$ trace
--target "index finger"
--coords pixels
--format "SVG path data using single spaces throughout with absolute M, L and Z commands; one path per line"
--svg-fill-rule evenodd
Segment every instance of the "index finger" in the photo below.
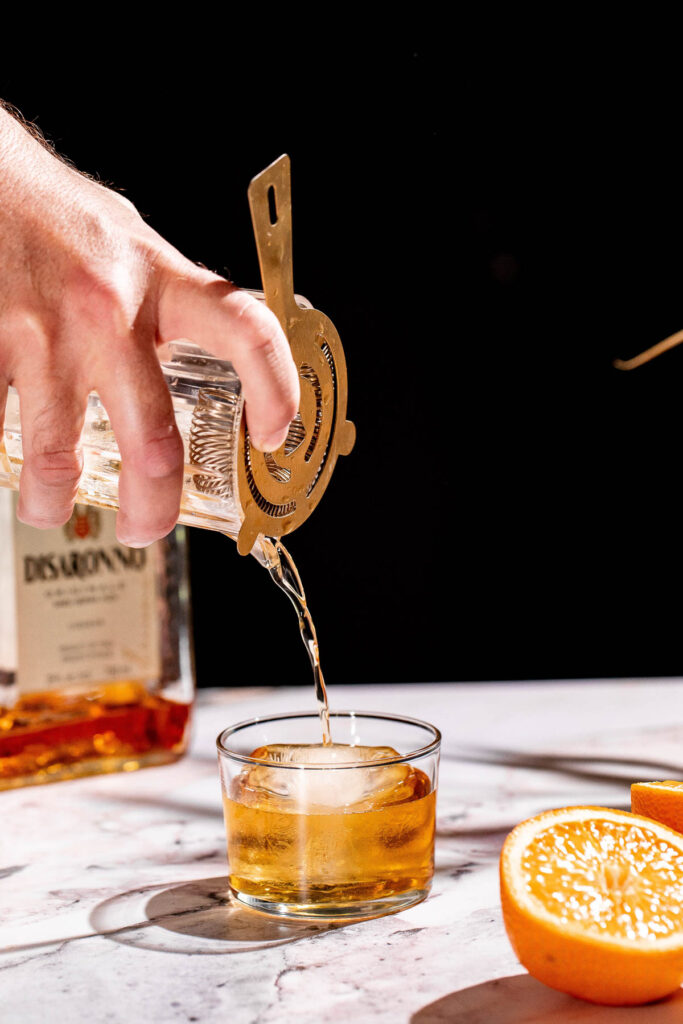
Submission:
M 299 405 L 299 378 L 286 337 L 273 313 L 250 294 L 207 271 L 181 276 L 170 272 L 163 284 L 159 306 L 158 329 L 162 342 L 184 337 L 195 342 L 213 354 L 230 360 L 241 380 L 251 441 L 261 451 L 274 451 L 282 445 Z

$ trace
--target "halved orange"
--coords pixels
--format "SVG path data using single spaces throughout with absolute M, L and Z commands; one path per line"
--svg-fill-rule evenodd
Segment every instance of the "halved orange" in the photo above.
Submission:
M 683 782 L 679 781 L 668 780 L 657 782 L 646 782 L 633 784 L 631 788 L 631 808 L 632 812 L 651 818 L 673 829 L 678 832 L 683 833 Z
M 500 869 L 501 894 L 504 924 L 516 954 L 529 973 L 549 986 L 594 1002 L 615 1005 L 639 1004 L 661 998 L 675 991 L 683 981 L 683 835 L 641 816 L 599 807 L 575 807 L 548 811 L 521 823 L 508 835 L 501 854 Z

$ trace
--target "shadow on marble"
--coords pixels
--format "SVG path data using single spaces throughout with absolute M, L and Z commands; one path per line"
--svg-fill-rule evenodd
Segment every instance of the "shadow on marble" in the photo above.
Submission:
M 591 1024 L 679 1024 L 683 1018 L 683 991 L 661 1002 L 637 1007 L 606 1007 L 583 1001 L 548 988 L 527 974 L 492 980 L 448 995 L 424 1007 L 411 1016 L 409 1024 L 494 1024 L 576 1024 L 587 1022 Z
M 519 822 L 519 817 L 515 817 L 501 824 L 500 820 L 490 824 L 484 823 L 475 826 L 465 823 L 461 826 L 456 825 L 452 827 L 436 826 L 436 839 L 463 838 L 499 837 L 501 846 L 506 836 Z
M 486 865 L 483 859 L 478 861 L 465 861 L 461 863 L 451 863 L 435 864 L 434 873 L 435 876 L 444 875 L 454 878 L 462 877 L 475 871 L 480 867 Z
M 218 818 L 223 820 L 223 809 L 220 803 L 220 786 L 216 781 L 215 787 L 217 806 L 207 806 L 203 804 L 194 804 L 187 801 L 182 801 L 168 797 L 162 794 L 146 797 L 135 793 L 111 792 L 107 794 L 107 801 L 128 804 L 132 804 L 136 806 L 148 806 L 157 810 L 161 808 L 176 811 L 182 814 L 187 815 Z
M 457 760 L 466 762 L 517 768 L 535 769 L 599 783 L 625 783 L 636 780 L 636 774 L 646 773 L 647 778 L 677 777 L 683 773 L 683 765 L 656 760 L 602 755 L 579 755 L 539 754 L 493 748 L 464 747 L 458 755 L 441 755 L 443 760 Z M 589 767 L 594 765 L 613 766 L 617 771 L 597 771 Z
M 334 922 L 302 922 L 272 917 L 244 907 L 230 895 L 227 877 L 215 877 L 177 885 L 150 886 L 120 894 L 102 902 L 91 913 L 90 922 L 96 932 L 115 942 L 139 948 L 164 952 L 213 955 L 244 953 L 295 942 L 313 935 L 342 927 Z

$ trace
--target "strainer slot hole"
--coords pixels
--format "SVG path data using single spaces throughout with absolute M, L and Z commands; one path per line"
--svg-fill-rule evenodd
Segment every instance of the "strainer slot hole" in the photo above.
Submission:
M 337 411 L 337 377 L 334 359 L 332 351 L 324 336 L 320 336 L 319 339 L 322 353 L 326 360 L 330 369 L 332 375 L 334 400 L 332 422 L 330 432 L 330 438 L 333 436 L 336 423 Z M 326 463 L 329 451 L 329 441 L 328 441 L 319 464 L 318 471 L 308 487 L 307 494 L 309 498 L 314 490 L 320 478 Z M 317 442 L 317 438 L 314 433 L 314 438 Z
M 312 434 L 308 447 L 304 456 L 304 461 L 308 463 L 311 459 L 319 438 L 322 424 L 323 414 L 322 389 L 318 375 L 315 371 L 309 364 L 303 363 L 299 369 L 299 373 L 300 379 L 308 383 L 313 389 L 315 404 L 315 416 Z
M 290 456 L 298 449 L 305 439 L 306 432 L 300 412 L 297 412 L 289 427 L 288 434 L 284 444 L 284 451 L 286 456 Z
M 269 473 L 274 479 L 280 483 L 288 483 L 291 479 L 291 470 L 281 466 L 277 463 L 271 453 L 264 453 L 264 461 Z
M 271 184 L 268 189 L 267 193 L 269 217 L 271 225 L 275 225 L 278 220 L 275 191 L 274 185 Z

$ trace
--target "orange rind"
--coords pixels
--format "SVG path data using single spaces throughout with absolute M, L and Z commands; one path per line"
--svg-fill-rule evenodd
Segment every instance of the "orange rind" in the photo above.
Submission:
M 661 823 L 683 834 L 683 782 L 671 780 L 663 781 L 643 782 L 633 784 L 631 788 L 631 812 L 645 816 Z

